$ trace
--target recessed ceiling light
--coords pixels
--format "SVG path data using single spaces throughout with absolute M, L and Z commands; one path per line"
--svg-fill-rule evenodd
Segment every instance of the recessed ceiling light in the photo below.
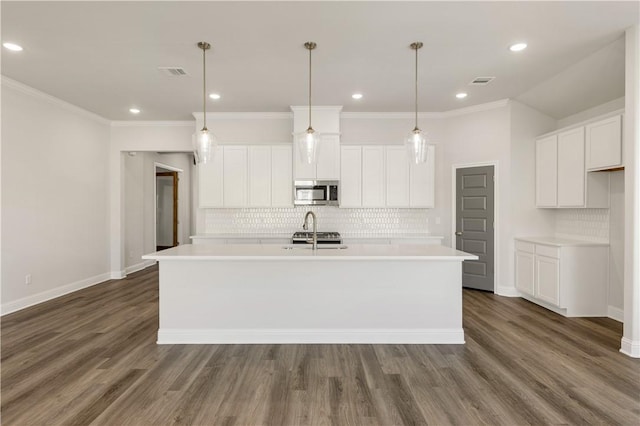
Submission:
M 129 112 L 133 114 L 137 114 L 141 112 L 141 110 L 137 108 L 131 108 L 130 107 Z
M 357 100 L 362 99 L 363 95 L 364 94 L 358 93 L 354 93 L 352 96 L 353 99 Z
M 461 92 L 462 93 L 458 93 L 454 96 L 459 99 L 463 99 L 467 97 L 467 93 Z
M 23 49 L 21 46 L 13 43 L 7 42 L 6 42 L 2 45 L 6 48 L 13 51 L 22 51 Z
M 214 100 L 218 100 L 221 99 L 221 95 L 217 93 L 211 93 L 209 96 L 210 98 Z
M 512 45 L 511 44 L 510 49 L 511 51 L 516 52 L 524 50 L 527 46 L 527 44 L 525 43 L 517 43 Z

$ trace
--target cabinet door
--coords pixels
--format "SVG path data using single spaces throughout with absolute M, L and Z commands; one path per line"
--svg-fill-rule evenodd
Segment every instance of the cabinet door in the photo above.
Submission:
M 515 251 L 515 285 L 518 290 L 533 296 L 535 295 L 534 284 L 534 254 L 521 251 Z
M 248 146 L 248 205 L 252 207 L 267 207 L 271 206 L 271 146 Z
M 435 204 L 434 200 L 435 180 L 435 146 L 431 145 L 428 148 L 427 162 L 416 164 L 410 161 L 410 191 L 409 198 L 411 207 L 429 208 L 433 208 Z
M 318 145 L 316 171 L 316 179 L 329 180 L 340 180 L 340 141 L 338 135 L 324 135 L 326 136 L 321 136 L 320 145 Z
M 312 180 L 316 179 L 316 163 L 309 164 L 303 161 L 300 157 L 300 153 L 297 142 L 294 139 L 293 148 L 293 170 L 294 180 Z
M 536 163 L 535 167 L 536 173 L 536 207 L 557 207 L 557 136 L 554 135 L 543 139 L 536 140 Z
M 585 203 L 585 181 L 586 177 L 585 172 L 584 143 L 584 126 L 558 134 L 557 148 L 558 154 L 558 161 L 557 165 L 558 175 L 557 203 L 559 207 L 582 207 Z
M 384 157 L 384 147 L 380 146 L 362 146 L 362 207 L 385 207 L 385 180 Z
M 224 172 L 223 187 L 224 207 L 247 207 L 247 146 L 224 146 L 223 167 Z
M 535 271 L 536 297 L 554 305 L 559 306 L 559 260 L 554 258 L 537 255 L 535 257 Z
M 361 207 L 362 203 L 362 148 L 359 146 L 344 146 L 341 148 L 340 195 L 340 207 Z
M 407 152 L 404 146 L 386 146 L 386 205 L 390 207 L 409 207 L 409 161 Z
M 587 155 L 586 164 L 587 169 L 598 169 L 622 165 L 621 115 L 619 115 L 590 124 L 586 126 L 586 151 Z
M 271 180 L 271 206 L 276 207 L 293 207 L 293 188 L 292 184 L 293 180 L 292 173 L 292 146 L 272 146 L 271 151 L 271 157 L 272 171 Z
M 213 162 L 206 164 L 198 164 L 199 204 L 199 208 L 219 208 L 224 206 L 223 189 L 223 147 L 217 146 L 214 151 Z

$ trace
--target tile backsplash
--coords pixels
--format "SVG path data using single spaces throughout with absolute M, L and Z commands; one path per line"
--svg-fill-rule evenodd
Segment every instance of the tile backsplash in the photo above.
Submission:
M 206 209 L 205 214 L 205 233 L 246 234 L 252 233 L 265 234 L 289 234 L 302 229 L 304 214 L 311 209 L 317 215 L 319 231 L 338 231 L 345 237 L 371 236 L 382 235 L 421 235 L 429 233 L 428 209 L 392 209 L 388 208 L 374 209 L 343 209 L 332 207 L 316 206 L 312 207 L 274 208 Z
M 602 242 L 609 242 L 609 225 L 610 218 L 609 209 L 558 209 L 556 217 L 556 234 L 558 237 L 571 238 L 576 238 L 584 240 Z

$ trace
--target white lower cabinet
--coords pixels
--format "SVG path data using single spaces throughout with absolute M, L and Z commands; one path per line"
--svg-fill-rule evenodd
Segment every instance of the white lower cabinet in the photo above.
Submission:
M 545 244 L 545 239 L 515 239 L 515 285 L 524 297 L 530 300 L 565 316 L 607 316 L 608 261 L 608 245 L 595 243 L 579 242 L 549 238 L 550 243 Z

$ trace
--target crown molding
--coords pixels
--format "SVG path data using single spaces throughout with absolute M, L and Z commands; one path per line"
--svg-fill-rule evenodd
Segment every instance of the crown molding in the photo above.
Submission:
M 232 119 L 243 120 L 269 119 L 273 120 L 284 119 L 292 119 L 292 112 L 207 112 L 206 114 L 208 120 L 228 120 Z M 193 112 L 192 114 L 196 120 L 203 120 L 203 112 Z
M 491 102 L 463 108 L 456 109 L 442 112 L 419 112 L 417 117 L 424 119 L 441 119 L 483 111 L 500 108 L 509 104 L 509 98 L 497 101 Z M 341 118 L 348 119 L 411 119 L 415 118 L 415 112 L 341 112 Z
M 415 119 L 415 112 L 343 112 L 339 117 L 346 119 Z M 419 112 L 417 117 L 427 119 L 435 119 L 443 117 L 443 113 L 437 112 Z
M 443 118 L 447 118 L 462 115 L 478 112 L 501 108 L 509 105 L 510 101 L 509 99 L 504 99 L 500 100 L 477 105 L 462 108 L 446 111 L 441 113 Z
M 335 112 L 340 113 L 344 107 L 340 105 L 322 105 L 320 106 L 312 106 L 311 109 L 317 111 L 322 111 Z M 290 106 L 290 109 L 294 112 L 305 112 L 309 110 L 308 104 L 303 106 Z
M 194 121 L 111 121 L 111 127 L 194 127 L 195 123 Z
M 3 75 L 1 77 L 1 84 L 5 87 L 13 89 L 17 91 L 35 98 L 40 99 L 66 110 L 83 116 L 103 124 L 110 124 L 111 121 L 99 115 L 65 101 L 17 81 Z

